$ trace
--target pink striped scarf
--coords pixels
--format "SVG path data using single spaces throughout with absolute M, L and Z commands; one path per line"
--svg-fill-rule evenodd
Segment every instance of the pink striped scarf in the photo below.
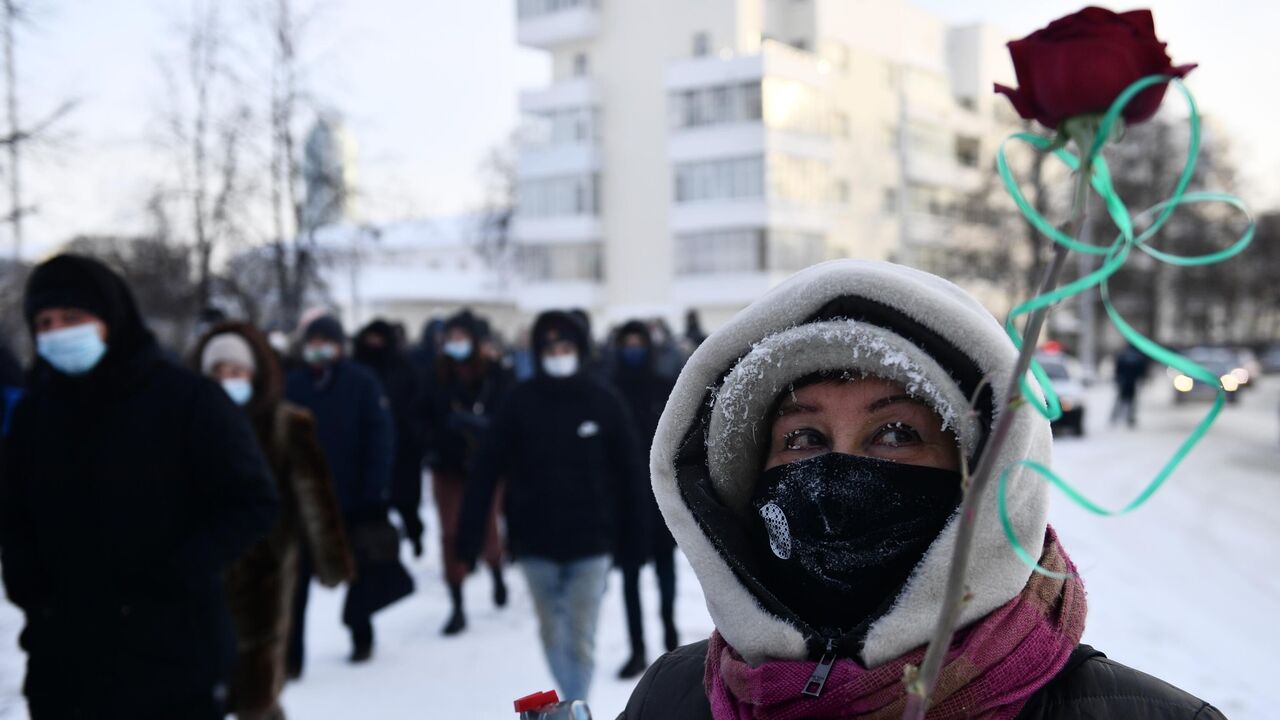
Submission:
M 1012 720 L 1030 697 L 1061 671 L 1082 635 L 1086 612 L 1084 587 L 1051 527 L 1048 531 L 1040 564 L 1051 571 L 1072 573 L 1066 581 L 1033 573 L 1022 593 L 959 634 L 945 661 L 927 718 L 933 720 L 968 718 Z M 905 705 L 904 666 L 921 664 L 925 649 L 921 647 L 871 670 L 850 659 L 840 659 L 832 668 L 821 695 L 817 699 L 800 694 L 817 666 L 809 661 L 770 661 L 751 668 L 717 631 L 712 636 L 703 680 L 715 720 L 788 720 L 804 718 L 859 718 L 893 720 L 901 717 Z

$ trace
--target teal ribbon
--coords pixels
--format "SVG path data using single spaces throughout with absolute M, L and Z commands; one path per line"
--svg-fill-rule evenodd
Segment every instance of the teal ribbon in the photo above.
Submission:
M 1102 507 L 1042 463 L 1024 459 L 1002 469 L 998 482 L 998 507 L 1002 528 L 1016 555 L 1037 573 L 1060 579 L 1067 576 L 1042 568 L 1016 537 L 1007 508 L 1007 484 L 1012 471 L 1021 466 L 1045 478 L 1077 505 L 1098 516 L 1118 516 L 1135 510 L 1150 499 L 1208 431 L 1226 403 L 1226 393 L 1218 377 L 1200 365 L 1141 334 L 1124 319 L 1111 302 L 1108 283 L 1111 276 L 1121 269 L 1135 248 L 1159 261 L 1182 267 L 1210 265 L 1239 255 L 1252 242 L 1256 224 L 1246 205 L 1236 196 L 1214 192 L 1187 192 L 1200 149 L 1201 123 L 1194 97 L 1179 79 L 1155 74 L 1136 81 L 1117 98 L 1102 117 L 1085 162 L 1047 137 L 1025 132 L 1011 135 L 997 151 L 997 170 L 1006 189 L 1025 218 L 1042 234 L 1071 250 L 1102 257 L 1102 266 L 1085 276 L 1015 306 L 1010 312 L 1004 328 L 1019 351 L 1024 341 L 1015 324 L 1019 318 L 1098 286 L 1105 312 L 1120 334 L 1147 357 L 1217 388 L 1216 398 L 1209 411 L 1150 482 L 1128 503 L 1115 510 Z M 1171 197 L 1133 216 L 1115 190 L 1106 160 L 1101 153 L 1125 107 L 1142 91 L 1165 82 L 1180 90 L 1190 110 L 1190 135 L 1187 158 Z M 1009 166 L 1004 150 L 1009 141 L 1020 141 L 1040 152 L 1049 152 L 1075 173 L 1086 166 L 1090 173 L 1089 184 L 1101 199 L 1119 234 L 1107 245 L 1085 244 L 1057 229 L 1028 203 Z M 1153 248 L 1149 242 L 1181 206 L 1200 203 L 1224 203 L 1242 212 L 1249 222 L 1245 231 L 1229 248 L 1196 256 L 1180 256 Z M 1061 404 L 1051 382 L 1041 365 L 1033 359 L 1030 370 L 1042 392 L 1042 400 L 1025 377 L 1020 379 L 1022 398 L 1050 422 L 1062 416 Z M 1154 217 L 1143 232 L 1135 233 L 1135 226 Z

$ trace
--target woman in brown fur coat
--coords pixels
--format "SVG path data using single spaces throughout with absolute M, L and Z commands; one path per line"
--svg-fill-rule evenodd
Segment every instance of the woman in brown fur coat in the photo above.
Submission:
M 232 680 L 230 706 L 241 720 L 276 720 L 285 717 L 277 700 L 285 680 L 285 655 L 301 542 L 305 542 L 320 581 L 330 588 L 353 578 L 354 568 L 331 479 L 316 437 L 312 418 L 306 411 L 282 401 L 282 380 L 278 362 L 262 334 L 251 325 L 230 323 L 215 327 L 198 343 L 193 357 L 202 373 L 221 383 L 232 399 L 248 413 L 263 451 L 275 475 L 281 500 L 279 522 L 267 537 L 251 548 L 227 570 L 227 590 L 237 636 L 237 652 Z

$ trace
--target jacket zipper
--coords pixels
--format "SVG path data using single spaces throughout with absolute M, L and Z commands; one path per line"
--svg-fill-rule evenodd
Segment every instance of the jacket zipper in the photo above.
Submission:
M 816 698 L 820 696 L 836 659 L 835 650 L 835 640 L 828 639 L 824 653 L 801 693 L 804 696 Z

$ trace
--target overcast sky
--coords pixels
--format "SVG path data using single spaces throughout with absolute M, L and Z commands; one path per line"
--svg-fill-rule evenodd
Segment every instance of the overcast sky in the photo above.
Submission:
M 311 83 L 322 102 L 342 110 L 359 146 L 359 179 L 365 196 L 364 214 L 371 220 L 454 213 L 471 208 L 481 197 L 477 169 L 485 153 L 515 129 L 518 89 L 546 83 L 550 70 L 545 54 L 516 46 L 512 0 L 323 0 L 311 48 Z M 39 205 L 39 214 L 28 222 L 28 254 L 45 253 L 77 232 L 136 232 L 145 227 L 144 199 L 163 175 L 164 157 L 153 143 L 165 89 L 157 62 L 176 56 L 179 24 L 188 0 L 34 0 L 39 10 L 33 26 L 19 36 L 20 87 L 26 118 L 38 117 L 66 97 L 80 102 L 63 127 L 65 136 L 55 146 L 34 151 L 26 161 L 27 202 Z M 1241 0 L 1208 4 L 1198 0 L 1158 0 L 1150 4 L 1175 62 L 1200 62 L 1188 81 L 1203 108 L 1231 133 L 1247 182 L 1241 193 L 1257 208 L 1280 205 L 1280 134 L 1273 128 L 1280 104 L 1273 74 L 1280 65 L 1274 30 L 1280 26 L 1280 3 Z M 1081 5 L 1060 0 L 914 0 L 955 22 L 989 21 L 1018 37 Z M 0 245 L 8 253 L 9 233 L 0 229 Z M 1099 3 L 1122 11 L 1133 5 Z

